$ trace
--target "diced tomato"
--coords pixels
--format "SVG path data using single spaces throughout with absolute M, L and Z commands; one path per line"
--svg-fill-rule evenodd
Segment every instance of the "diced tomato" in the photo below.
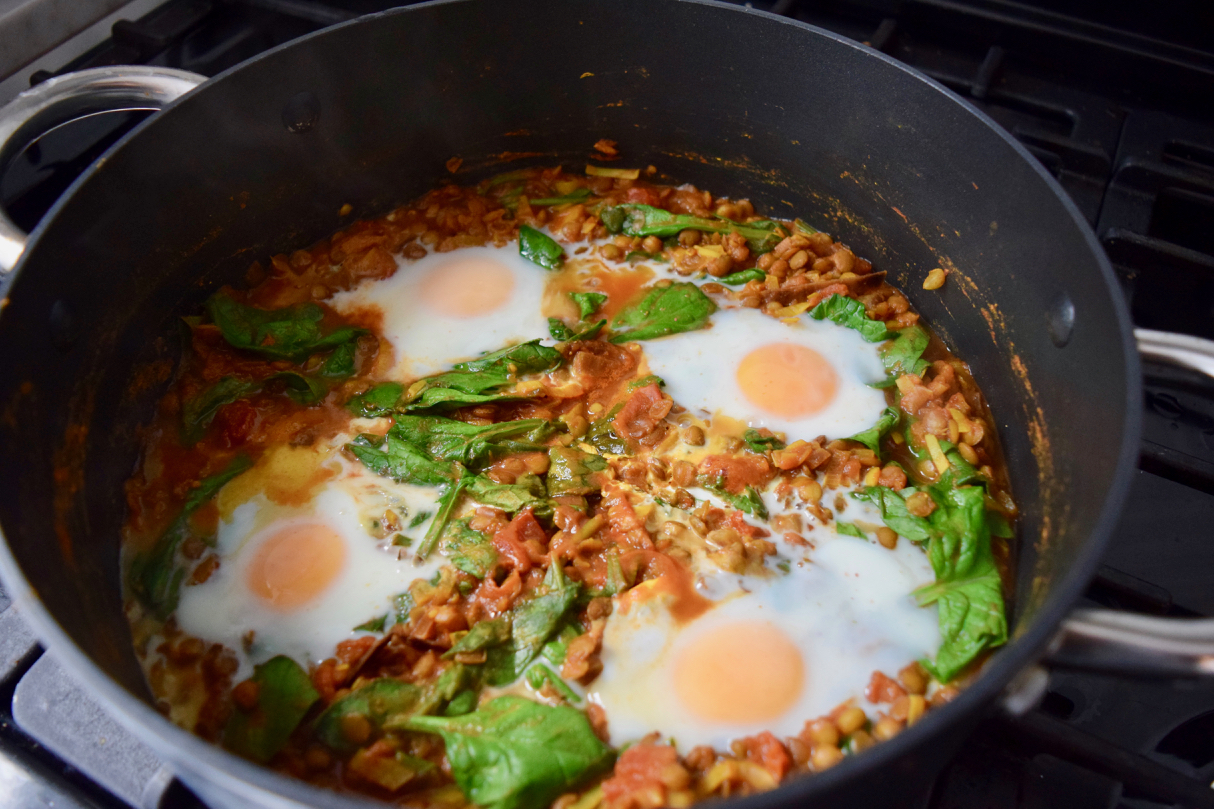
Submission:
M 519 571 L 515 568 L 499 586 L 491 576 L 486 577 L 473 593 L 471 600 L 480 603 L 489 617 L 496 617 L 509 609 L 522 590 L 522 579 Z
M 905 689 L 895 681 L 879 671 L 874 671 L 865 691 L 865 696 L 870 703 L 891 703 L 896 699 L 906 694 Z
M 746 740 L 747 758 L 768 770 L 777 781 L 781 780 L 792 766 L 792 759 L 784 745 L 770 731 L 764 731 L 756 736 Z
M 336 670 L 337 662 L 334 658 L 323 660 L 312 673 L 311 678 L 314 686 L 324 701 L 329 702 L 333 700 L 337 687 L 337 675 Z
M 674 401 L 663 395 L 656 384 L 649 384 L 634 391 L 613 421 L 615 428 L 623 438 L 640 439 L 651 433 L 670 411 Z
M 253 404 L 246 400 L 238 400 L 220 409 L 215 419 L 219 433 L 221 445 L 234 448 L 245 444 L 256 425 L 258 414 Z
M 669 770 L 679 766 L 677 752 L 672 746 L 642 743 L 629 748 L 617 760 L 613 776 L 602 783 L 603 797 L 608 806 L 621 807 L 643 807 L 660 806 L 665 802 L 666 782 Z
M 338 661 L 347 665 L 352 665 L 358 662 L 376 644 L 376 638 L 371 635 L 339 642 L 336 649 L 336 657 Z
M 607 508 L 608 534 L 618 544 L 640 550 L 652 549 L 653 545 L 648 531 L 645 527 L 644 521 L 639 518 L 628 499 L 626 492 L 618 486 L 608 486 L 603 489 L 603 503 Z
M 634 186 L 626 191 L 625 198 L 627 202 L 634 203 L 643 204 L 657 207 L 660 203 L 660 197 L 655 189 L 639 187 Z
M 723 478 L 723 488 L 734 494 L 742 494 L 748 485 L 761 490 L 774 476 L 774 470 L 766 458 L 760 455 L 748 454 L 746 455 L 710 455 L 704 458 L 699 465 L 698 472 L 701 476 L 711 479 Z

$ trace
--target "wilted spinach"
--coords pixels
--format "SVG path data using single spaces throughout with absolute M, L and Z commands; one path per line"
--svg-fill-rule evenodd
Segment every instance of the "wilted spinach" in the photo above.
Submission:
M 568 706 L 550 707 L 516 696 L 501 696 L 472 713 L 457 717 L 413 717 L 407 724 L 408 729 L 442 736 L 454 778 L 468 800 L 486 809 L 517 809 L 547 805 L 560 795 L 573 789 L 590 777 L 609 770 L 615 754 L 597 738 L 584 714 Z
M 714 302 L 703 293 L 697 285 L 687 282 L 679 282 L 664 288 L 654 288 L 638 303 L 621 312 L 611 324 L 615 333 L 610 339 L 614 343 L 653 339 L 659 337 L 703 328 L 717 308 Z
M 178 558 L 178 552 L 182 543 L 191 533 L 189 519 L 192 514 L 212 499 L 225 484 L 252 466 L 252 462 L 247 456 L 241 455 L 233 459 L 223 471 L 202 480 L 186 499 L 178 516 L 157 541 L 150 551 L 137 553 L 132 560 L 128 578 L 133 594 L 160 619 L 166 619 L 176 608 L 185 571 Z
M 223 739 L 224 746 L 240 755 L 262 763 L 269 761 L 286 743 L 292 733 L 319 697 L 307 674 L 297 662 L 281 654 L 256 667 L 252 679 L 258 686 L 256 707 L 250 712 L 237 708 L 232 714 L 224 730 Z

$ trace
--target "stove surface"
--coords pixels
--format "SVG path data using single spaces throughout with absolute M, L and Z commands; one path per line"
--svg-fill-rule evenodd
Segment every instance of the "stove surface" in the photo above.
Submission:
M 1214 39 L 1214 6 L 1159 1 L 1145 14 L 1137 3 L 1007 2 L 1003 0 L 781 0 L 753 5 L 824 27 L 882 50 L 933 77 L 981 109 L 1016 136 L 1062 185 L 1089 221 L 1119 274 L 1136 325 L 1214 338 Z M 1179 805 L 1214 807 L 1214 681 L 1172 683 L 1054 670 L 1042 704 L 1019 720 L 993 713 L 917 805 L 934 809 L 1142 809 Z M 1174 367 L 1145 367 L 1145 418 L 1139 470 L 1108 554 L 1085 599 L 1090 604 L 1161 615 L 1214 616 L 1214 461 L 1214 384 Z M 199 805 L 148 750 L 119 728 L 41 648 L 0 593 L 0 809 L 40 806 L 181 808 Z M 330 24 L 396 4 L 353 0 L 168 0 L 138 17 L 114 23 L 110 38 L 55 67 L 55 73 L 122 62 L 167 65 L 212 75 L 264 50 Z M 0 201 L 18 223 L 29 229 L 84 167 L 142 118 L 140 113 L 116 113 L 63 126 L 27 150 L 0 181 Z M 52 74 L 41 70 L 28 78 L 39 82 Z

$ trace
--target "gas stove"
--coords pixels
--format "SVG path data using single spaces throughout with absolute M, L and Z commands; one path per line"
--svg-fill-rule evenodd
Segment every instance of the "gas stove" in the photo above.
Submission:
M 966 98 L 1014 135 L 1055 176 L 1089 221 L 1118 273 L 1136 325 L 1214 338 L 1214 37 L 1214 6 L 1159 0 L 1145 13 L 1138 3 L 1020 2 L 997 0 L 781 0 L 748 4 L 799 19 L 866 43 L 920 70 Z M 992 712 L 926 794 L 907 798 L 907 805 L 929 809 L 1133 809 L 1214 804 L 1214 681 L 1167 682 L 1054 670 L 1040 705 L 1021 717 Z M 1137 477 L 1109 551 L 1085 598 L 1089 604 L 1157 615 L 1214 617 L 1214 549 L 1205 526 L 1214 525 L 1214 384 L 1184 370 L 1146 365 L 1145 422 Z M 0 592 L 0 809 L 36 806 L 179 809 L 202 805 L 151 752 L 113 722 L 40 646 Z M 0 58 L 0 102 L 53 75 L 94 66 L 137 63 L 170 66 L 210 75 L 308 32 L 400 3 L 366 0 L 98 0 L 92 13 L 50 14 L 64 4 L 55 0 L 0 2 L 0 42 L 15 42 L 38 12 L 70 27 L 38 41 L 25 66 L 15 71 Z M 76 175 L 146 113 L 114 113 L 62 126 L 29 148 L 0 180 L 0 201 L 18 224 L 29 230 Z

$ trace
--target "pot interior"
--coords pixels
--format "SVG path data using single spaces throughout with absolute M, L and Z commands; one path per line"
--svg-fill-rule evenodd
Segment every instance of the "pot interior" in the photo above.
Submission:
M 1039 643 L 1089 576 L 1112 512 L 1107 500 L 1126 480 L 1120 465 L 1137 431 L 1125 319 L 1094 241 L 1025 153 L 951 96 L 879 55 L 801 25 L 732 7 L 690 2 L 554 2 L 520 4 L 446 2 L 370 18 L 296 42 L 221 76 L 139 129 L 85 178 L 39 229 L 0 314 L 0 522 L 14 559 L 54 621 L 99 668 L 133 694 L 147 697 L 121 608 L 117 548 L 125 511 L 122 485 L 134 467 L 139 434 L 171 377 L 180 346 L 178 322 L 223 283 L 239 284 L 251 262 L 309 245 L 353 220 L 377 216 L 447 180 L 465 183 L 530 164 L 581 167 L 600 137 L 618 141 L 622 166 L 656 166 L 662 176 L 751 201 L 774 216 L 806 218 L 885 270 L 953 350 L 970 364 L 994 411 L 1022 513 L 1013 627 Z M 943 291 L 925 292 L 921 281 L 934 266 L 952 271 Z M 1057 324 L 1071 306 L 1074 324 L 1062 341 Z M 445 165 L 452 156 L 463 160 L 453 175 Z

